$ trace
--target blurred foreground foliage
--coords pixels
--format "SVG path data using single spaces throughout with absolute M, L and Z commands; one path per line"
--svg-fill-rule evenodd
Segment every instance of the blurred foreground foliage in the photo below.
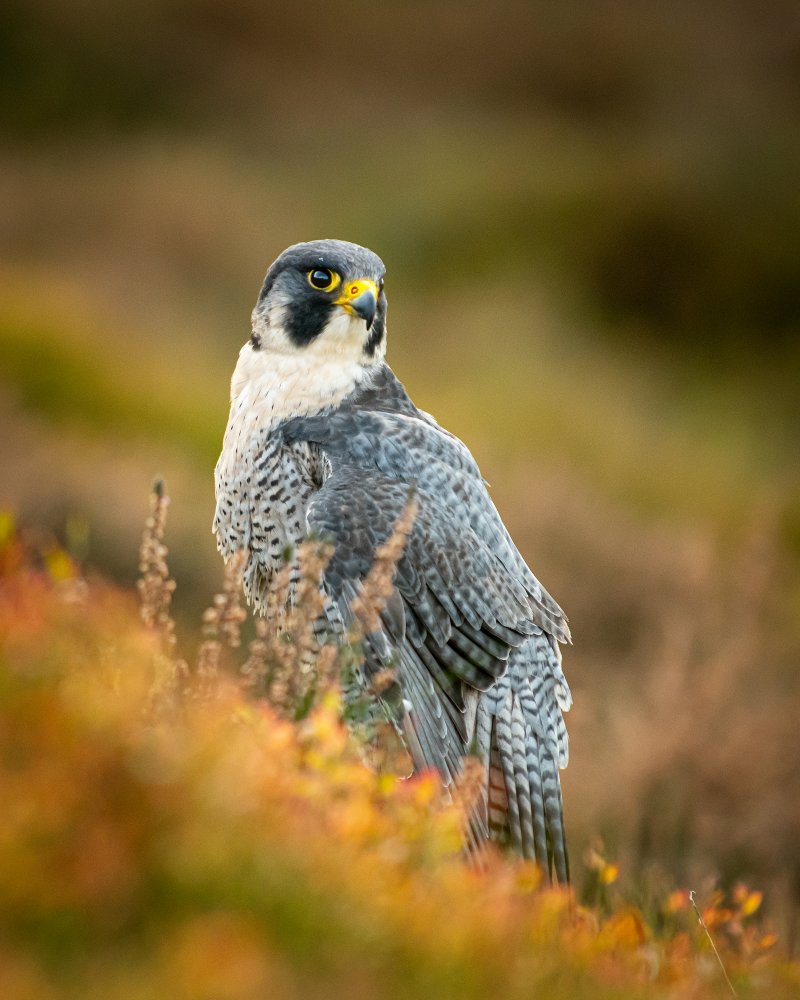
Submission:
M 581 905 L 570 890 L 543 887 L 536 867 L 493 854 L 480 871 L 465 864 L 460 852 L 463 810 L 447 801 L 434 774 L 405 779 L 365 766 L 362 753 L 342 723 L 336 690 L 324 694 L 300 721 L 293 721 L 267 700 L 255 700 L 233 673 L 187 673 L 178 697 L 163 697 L 164 632 L 140 624 L 132 595 L 99 580 L 83 580 L 68 555 L 54 546 L 30 555 L 6 518 L 0 526 L 0 796 L 7 807 L 0 835 L 0 994 L 20 1000 L 47 998 L 175 998 L 499 996 L 693 998 L 731 995 L 684 890 L 674 890 L 642 910 L 606 892 L 618 872 L 595 851 L 586 859 L 598 885 L 597 906 Z M 759 919 L 761 895 L 739 885 L 728 899 L 709 893 L 702 912 L 740 997 L 789 998 L 800 985 L 800 967 L 779 957 L 774 936 Z M 165 555 L 157 538 L 152 549 L 156 564 Z

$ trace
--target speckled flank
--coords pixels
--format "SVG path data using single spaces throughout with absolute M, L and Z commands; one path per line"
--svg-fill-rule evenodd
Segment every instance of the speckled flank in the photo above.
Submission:
M 283 445 L 273 436 L 273 431 L 289 418 L 317 413 L 338 405 L 356 386 L 369 379 L 370 371 L 353 358 L 363 339 L 363 320 L 356 339 L 350 330 L 357 322 L 346 316 L 332 326 L 337 341 L 314 344 L 301 354 L 287 347 L 285 352 L 268 350 L 265 341 L 257 351 L 249 342 L 242 348 L 232 381 L 230 414 L 219 461 L 215 470 L 217 505 L 213 526 L 220 549 L 226 558 L 243 547 L 251 551 L 245 571 L 245 583 L 248 594 L 258 609 L 265 609 L 272 572 L 280 567 L 285 549 L 306 535 L 306 506 L 312 494 L 322 485 L 326 466 L 319 449 L 306 443 Z

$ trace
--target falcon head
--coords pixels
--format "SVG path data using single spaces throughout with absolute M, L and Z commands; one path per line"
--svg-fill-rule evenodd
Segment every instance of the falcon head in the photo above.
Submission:
M 252 316 L 253 328 L 250 344 L 253 350 L 285 354 L 300 353 L 337 357 L 369 366 L 381 361 L 385 352 L 386 320 L 386 298 L 383 291 L 385 268 L 379 257 L 366 248 L 340 240 L 320 240 L 293 245 L 285 250 L 269 268 Z

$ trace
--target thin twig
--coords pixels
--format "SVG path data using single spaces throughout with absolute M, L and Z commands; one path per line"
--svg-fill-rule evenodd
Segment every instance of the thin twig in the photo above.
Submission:
M 234 650 L 241 645 L 241 626 L 248 616 L 241 604 L 242 575 L 247 556 L 246 550 L 242 549 L 235 553 L 226 563 L 222 591 L 214 596 L 212 605 L 204 612 L 202 629 L 203 639 L 198 651 L 196 672 L 201 681 L 201 690 L 204 697 L 211 696 L 216 689 L 224 646 Z
M 353 600 L 351 609 L 364 633 L 368 635 L 382 630 L 380 615 L 393 591 L 394 579 L 399 561 L 402 557 L 419 509 L 419 502 L 410 490 L 408 499 L 391 533 L 384 543 L 376 548 L 372 566 L 364 579 L 358 596 Z
M 188 676 L 188 665 L 178 654 L 175 624 L 171 610 L 172 598 L 176 585 L 170 575 L 167 562 L 168 550 L 164 540 L 169 499 L 162 479 L 155 479 L 150 498 L 150 512 L 145 524 L 139 554 L 140 577 L 137 586 L 140 596 L 140 614 L 146 625 L 154 631 L 158 640 L 158 649 L 154 656 L 154 678 L 150 696 L 151 709 L 155 714 L 173 704 L 183 681 Z
M 718 961 L 724 977 L 734 997 L 739 997 L 728 975 L 721 957 L 703 917 L 701 912 L 697 905 L 695 897 L 695 890 L 689 891 L 689 898 L 696 913 L 700 924 L 704 931 L 710 943 L 714 953 Z

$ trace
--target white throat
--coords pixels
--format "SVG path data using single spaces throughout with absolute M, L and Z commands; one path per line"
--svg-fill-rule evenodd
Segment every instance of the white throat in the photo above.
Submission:
M 273 426 L 291 417 L 314 414 L 327 407 L 337 405 L 358 385 L 368 377 L 370 369 L 366 368 L 357 360 L 337 354 L 322 356 L 315 352 L 291 353 L 276 352 L 264 347 L 256 349 L 248 342 L 241 350 L 231 383 L 231 411 L 229 423 L 247 419 L 262 425 Z
M 256 349 L 250 341 L 243 346 L 231 380 L 231 408 L 217 471 L 218 475 L 233 477 L 245 456 L 250 455 L 278 424 L 293 417 L 311 415 L 338 404 L 359 385 L 369 380 L 372 370 L 382 362 L 383 352 L 363 363 L 364 322 L 342 314 L 330 323 L 322 335 L 303 349 L 290 344 L 283 331 L 255 329 L 261 336 L 261 346 Z

